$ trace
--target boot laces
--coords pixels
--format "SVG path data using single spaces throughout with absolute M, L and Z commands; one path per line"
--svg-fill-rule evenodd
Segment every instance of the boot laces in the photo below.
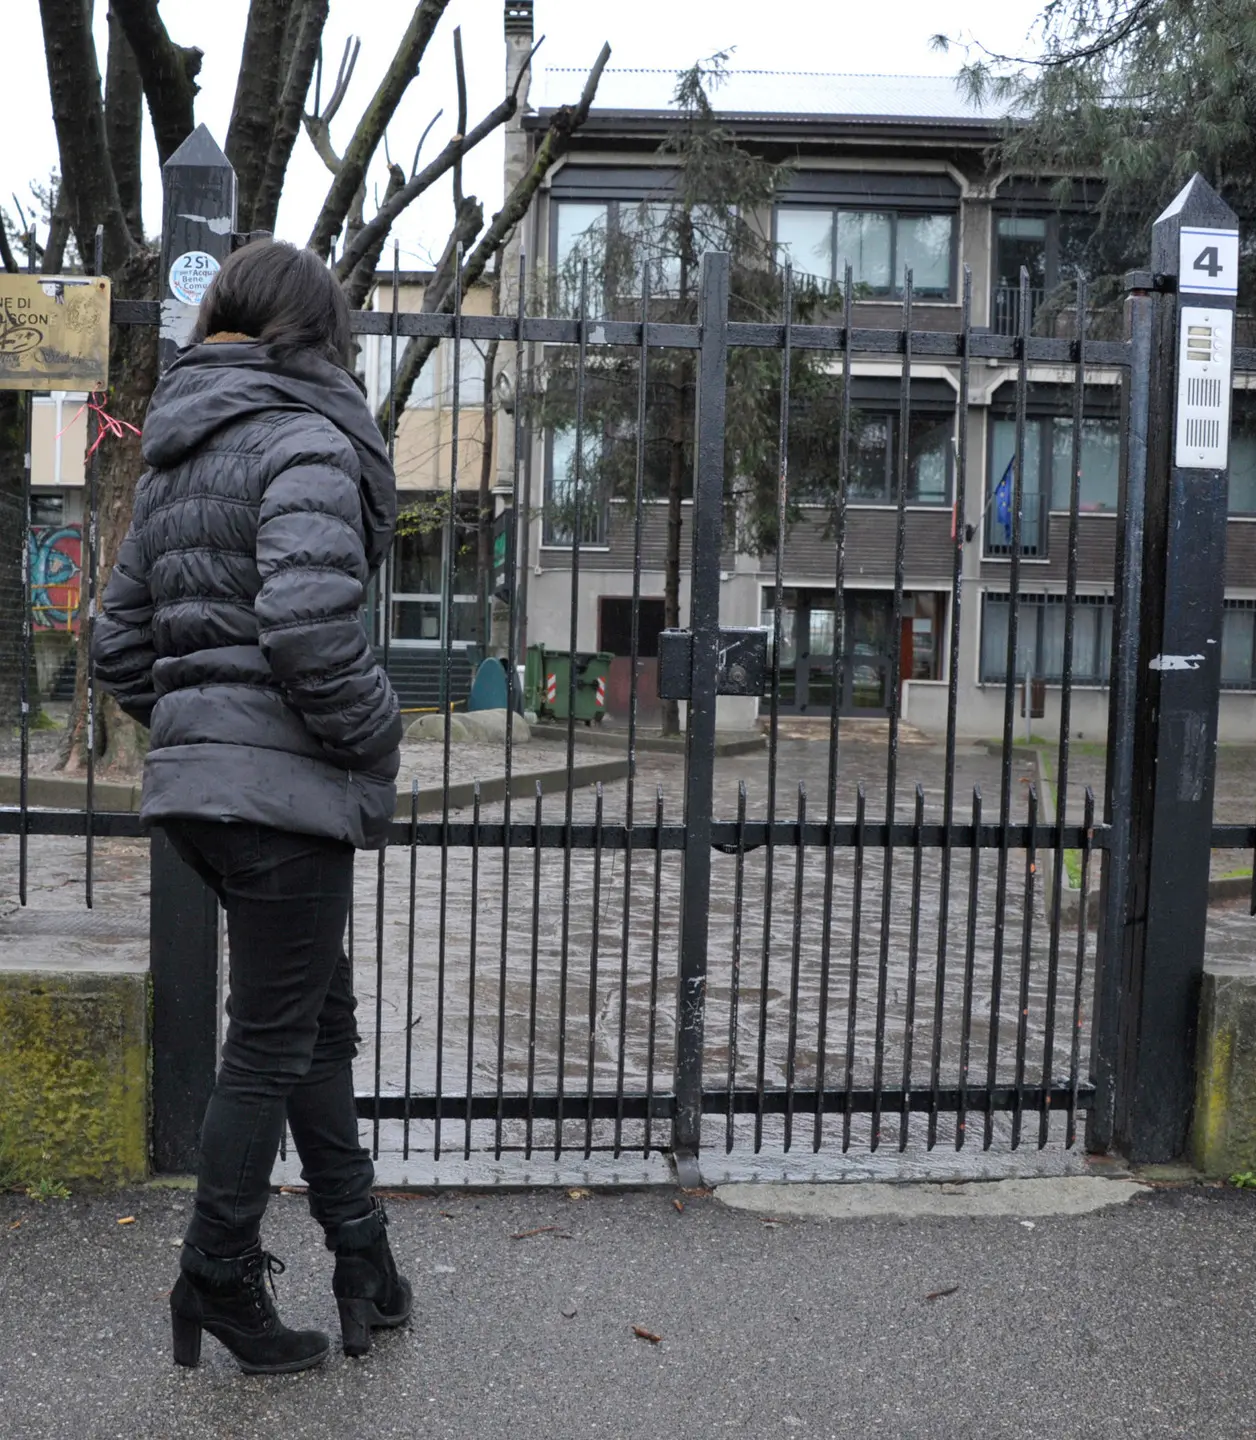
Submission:
M 259 1310 L 265 1310 L 265 1284 L 269 1283 L 272 1298 L 277 1299 L 274 1277 L 285 1273 L 286 1264 L 269 1251 L 261 1251 L 251 1259 L 246 1279 L 254 1293 L 254 1302 Z

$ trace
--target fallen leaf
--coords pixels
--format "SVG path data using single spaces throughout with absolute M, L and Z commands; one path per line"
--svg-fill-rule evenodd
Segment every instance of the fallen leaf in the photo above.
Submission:
M 559 1227 L 555 1225 L 548 1225 L 516 1233 L 510 1237 L 514 1240 L 519 1240 L 557 1231 Z
M 17 1229 L 22 1225 L 23 1221 L 19 1219 L 11 1224 L 9 1227 L 11 1229 Z
M 935 1300 L 941 1298 L 957 1293 L 960 1288 L 958 1284 L 927 1293 L 924 1298 L 929 1301 Z
M 135 1223 L 135 1216 L 126 1216 L 118 1219 L 117 1222 L 120 1225 L 130 1225 Z
M 684 1209 L 683 1202 L 678 1199 L 673 1199 L 672 1205 L 678 1213 L 683 1213 Z
M 660 1344 L 663 1337 L 639 1325 L 633 1325 L 632 1328 L 634 1335 L 653 1344 Z
M 592 1190 L 582 1187 L 575 1187 L 567 1190 L 567 1198 L 574 1201 L 584 1200 L 592 1197 Z

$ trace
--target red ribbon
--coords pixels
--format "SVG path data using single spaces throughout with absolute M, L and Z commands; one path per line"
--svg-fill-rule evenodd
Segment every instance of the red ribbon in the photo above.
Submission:
M 96 438 L 86 452 L 85 458 L 89 460 L 106 437 L 124 439 L 128 431 L 137 437 L 141 436 L 141 431 L 130 423 L 108 414 L 103 405 L 103 396 L 92 395 L 75 413 L 71 419 L 55 438 L 60 439 L 75 423 L 85 410 L 92 412 L 97 416 L 98 430 Z

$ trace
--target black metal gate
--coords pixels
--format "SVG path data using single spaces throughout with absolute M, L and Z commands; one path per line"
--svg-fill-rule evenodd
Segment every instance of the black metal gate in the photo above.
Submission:
M 697 395 L 687 628 L 659 641 L 659 691 L 685 703 L 684 754 L 644 742 L 639 721 L 639 615 L 648 519 L 640 444 L 635 502 L 618 515 L 631 557 L 631 692 L 619 751 L 593 750 L 575 717 L 576 667 L 568 667 L 567 724 L 547 766 L 505 731 L 498 758 L 466 756 L 451 723 L 415 763 L 386 852 L 362 859 L 348 943 L 365 1021 L 358 1107 L 383 1179 L 393 1183 L 650 1179 L 674 1167 L 688 1183 L 734 1175 L 999 1173 L 972 1154 L 1046 1151 L 1054 1167 L 1083 1139 L 1101 1149 L 1124 1134 L 1122 1085 L 1142 1084 L 1135 979 L 1153 964 L 1131 952 L 1138 865 L 1157 750 L 1138 738 L 1153 620 L 1168 585 L 1144 520 L 1178 483 L 1153 424 L 1171 389 L 1173 298 L 1160 276 L 1133 276 L 1123 339 L 1094 338 L 1084 289 L 1058 333 L 1030 334 L 1025 292 L 1016 336 L 973 327 L 970 275 L 955 330 L 916 330 L 910 274 L 897 327 L 857 328 L 849 276 L 838 325 L 792 325 L 787 274 L 780 323 L 729 322 L 727 257 L 707 256 L 696 324 L 654 325 L 645 294 L 637 320 L 531 318 L 522 265 L 513 316 L 401 313 L 357 312 L 353 330 L 385 348 L 394 374 L 402 344 L 419 336 L 447 341 L 452 376 L 448 522 L 452 539 L 460 491 L 462 344 L 495 339 L 512 348 L 518 387 L 539 382 L 545 346 L 577 347 L 577 413 L 600 347 L 633 347 L 640 357 L 639 419 L 644 420 L 649 353 L 671 346 L 694 352 Z M 907 445 L 898 453 L 884 718 L 870 730 L 845 718 L 847 685 L 833 684 L 820 738 L 796 737 L 780 703 L 787 541 L 774 556 L 770 627 L 721 625 L 721 573 L 727 558 L 726 358 L 737 345 L 780 352 L 782 396 L 797 351 L 825 351 L 840 385 L 841 470 L 831 535 L 835 667 L 843 664 L 852 516 L 848 480 L 854 366 L 870 356 L 897 366 L 903 435 L 913 414 L 912 379 L 921 364 L 949 366 L 957 390 L 950 561 L 932 737 L 902 720 L 909 524 Z M 153 899 L 159 1164 L 191 1153 L 188 1120 L 210 1080 L 219 1001 L 212 913 L 187 878 L 165 869 Z M 1080 638 L 1103 658 L 1078 577 L 1086 387 L 1098 370 L 1118 374 L 1123 418 L 1104 758 L 1078 754 L 1073 739 Z M 970 598 L 974 459 L 968 448 L 975 366 L 1011 367 L 1013 455 L 1005 498 L 1004 579 Z M 1050 525 L 1066 556 L 1062 584 L 1049 596 L 1025 581 L 1044 544 L 1028 466 L 1032 369 L 1047 366 L 1070 395 L 1066 495 Z M 0 812 L 0 833 L 15 836 L 23 904 L 32 838 L 63 847 L 86 835 L 87 905 L 92 906 L 98 838 L 141 839 L 135 816 L 96 809 L 90 780 L 81 812 L 32 805 L 23 721 L 21 796 Z M 1024 684 L 1021 626 L 1048 624 L 1059 632 L 1055 744 L 1018 747 Z M 578 471 L 569 533 L 570 653 L 597 601 L 584 583 L 589 552 Z M 734 754 L 720 740 L 717 699 L 764 701 L 766 748 Z M 990 650 L 998 733 L 976 737 L 962 714 L 975 644 Z M 506 557 L 506 674 L 518 665 L 521 543 Z M 514 405 L 515 507 L 526 516 L 533 447 L 524 403 Z M 441 709 L 452 702 L 454 576 L 447 570 L 442 600 Z M 781 403 L 779 533 L 789 530 L 789 409 Z M 1256 828 L 1236 825 L 1190 833 L 1192 845 L 1253 845 Z M 156 305 L 117 303 L 117 323 L 156 323 Z M 1216 674 L 1202 672 L 1200 704 L 1216 718 Z M 1002 616 L 974 640 L 977 604 Z M 1199 762 L 1160 748 L 1160 770 Z M 1211 770 L 1194 797 L 1211 811 Z

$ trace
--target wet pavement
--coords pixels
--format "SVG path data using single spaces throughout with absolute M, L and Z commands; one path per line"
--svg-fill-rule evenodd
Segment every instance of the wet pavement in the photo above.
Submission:
M 975 874 L 967 851 L 952 855 L 945 926 L 940 851 L 894 852 L 887 897 L 883 851 L 786 846 L 712 858 L 705 1065 L 708 1089 L 844 1086 L 956 1085 L 966 1063 L 969 1084 L 1070 1085 L 1086 1077 L 1095 934 L 1063 920 L 1054 936 L 1042 872 L 1022 851 L 982 850 Z M 628 884 L 624 851 L 419 848 L 392 848 L 383 859 L 383 908 L 378 857 L 360 856 L 351 943 L 364 1043 L 357 1073 L 360 1092 L 488 1095 L 536 1092 L 599 1093 L 672 1089 L 682 861 L 678 852 L 635 851 Z M 89 920 L 82 908 L 83 841 L 31 839 L 31 914 L 14 915 L 16 840 L 0 839 L 0 930 L 8 954 L 143 966 L 147 871 L 143 842 L 97 841 L 97 906 Z M 432 1122 L 382 1122 L 378 1145 L 394 1177 L 454 1176 L 486 1183 L 516 1176 L 658 1178 L 665 1123 L 623 1122 L 568 1122 L 556 1167 L 554 1123 L 475 1120 L 442 1122 L 443 1166 L 429 1165 L 437 1139 Z M 757 1135 L 754 1115 L 707 1115 L 703 1134 L 714 1175 L 790 1173 L 955 1174 L 954 1121 L 942 1116 L 933 1153 L 925 1149 L 926 1116 L 912 1115 L 904 1142 L 897 1113 L 884 1115 L 875 1156 L 869 1116 L 855 1116 L 848 1138 L 840 1120 L 810 1110 L 794 1117 L 787 1158 L 783 1119 L 767 1115 Z M 1068 1117 L 1056 1110 L 1040 1157 L 1038 1116 L 1026 1117 L 1023 1148 L 1010 1159 L 1011 1120 L 971 1118 L 960 1172 L 1026 1173 L 1075 1165 L 1063 1151 Z M 784 728 L 774 782 L 777 819 L 824 816 L 828 802 L 828 743 Z M 869 822 L 886 818 L 885 727 L 851 727 L 841 741 L 836 813 L 854 815 L 860 785 Z M 942 818 L 945 754 L 933 740 L 905 730 L 897 761 L 895 815 L 909 821 L 921 785 L 926 822 Z M 642 823 L 681 821 L 685 775 L 679 755 L 641 754 L 632 813 Z M 961 743 L 956 756 L 954 816 L 967 821 L 978 788 L 986 821 L 1000 817 L 1002 761 L 983 744 Z M 750 820 L 765 816 L 771 777 L 766 753 L 719 758 L 716 765 L 716 817 L 734 820 L 742 783 Z M 1256 751 L 1223 746 L 1219 760 L 1218 819 L 1240 821 L 1256 813 Z M 1256 923 L 1234 902 L 1210 911 L 1210 959 L 1252 964 Z M 1102 785 L 1102 751 L 1074 746 L 1067 817 L 1079 820 L 1085 784 Z M 1023 821 L 1036 770 L 1019 752 L 1010 765 L 1009 812 Z M 621 781 L 600 790 L 603 825 L 623 822 L 629 788 Z M 575 822 L 596 820 L 600 792 L 586 787 L 569 797 Z M 562 762 L 561 747 L 532 745 L 515 752 L 549 767 Z M 568 797 L 547 797 L 542 820 L 563 821 Z M 511 819 L 531 823 L 535 805 L 515 800 Z M 503 1163 L 476 1166 L 501 1141 Z M 485 823 L 501 818 L 501 805 L 481 809 Z
M 171 1364 L 168 1303 L 189 1196 L 159 1188 L 44 1203 L 0 1195 L 0 1428 L 15 1440 L 205 1440 L 312 1440 L 361 1435 L 384 1440 L 638 1440 L 677 1436 L 755 1440 L 958 1440 L 1080 1440 L 1251 1435 L 1256 1403 L 1250 1340 L 1256 1327 L 1256 1200 L 1249 1192 L 1196 1188 L 1145 1191 L 1090 1213 L 1053 1213 L 1049 1203 L 965 1217 L 962 1196 L 931 1190 L 933 1214 L 894 1213 L 830 1221 L 780 1212 L 769 1194 L 749 1211 L 673 1190 L 568 1196 L 564 1191 L 487 1196 L 468 1193 L 388 1198 L 391 1244 L 416 1293 L 411 1326 L 378 1334 L 370 1357 L 352 1362 L 341 1355 L 329 1256 L 300 1196 L 275 1196 L 263 1224 L 263 1242 L 288 1265 L 277 1283 L 279 1311 L 289 1324 L 324 1328 L 333 1346 L 322 1368 L 289 1377 L 246 1377 L 209 1336 L 196 1371 Z

